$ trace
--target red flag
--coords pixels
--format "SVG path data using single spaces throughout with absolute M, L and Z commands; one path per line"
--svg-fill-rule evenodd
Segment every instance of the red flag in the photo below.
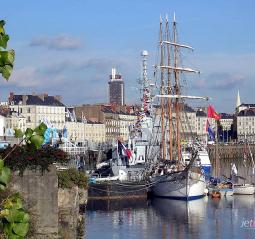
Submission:
M 208 107 L 208 118 L 213 118 L 217 120 L 220 120 L 221 118 L 220 114 L 216 113 L 214 109 L 210 104 Z

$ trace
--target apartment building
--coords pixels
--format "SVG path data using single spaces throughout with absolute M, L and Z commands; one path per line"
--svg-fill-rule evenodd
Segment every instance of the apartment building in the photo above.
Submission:
M 50 96 L 47 94 L 33 94 L 15 95 L 14 93 L 10 93 L 9 100 L 9 105 L 10 111 L 15 112 L 19 115 L 21 115 L 26 118 L 26 127 L 33 128 L 37 126 L 42 122 L 52 126 L 59 130 L 63 129 L 65 122 L 65 105 L 61 101 L 61 96 Z

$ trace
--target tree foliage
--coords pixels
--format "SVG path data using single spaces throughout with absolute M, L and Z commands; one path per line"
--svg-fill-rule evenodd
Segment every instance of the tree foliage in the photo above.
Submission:
M 12 73 L 15 56 L 15 54 L 14 50 L 7 50 L 7 45 L 9 38 L 9 37 L 5 32 L 4 28 L 5 22 L 4 20 L 0 20 L 0 73 L 7 81 Z

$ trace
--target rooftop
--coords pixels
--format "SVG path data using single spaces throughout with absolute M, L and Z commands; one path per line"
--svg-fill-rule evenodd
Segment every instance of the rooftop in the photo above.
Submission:
M 9 99 L 9 103 L 13 105 L 35 105 L 54 106 L 66 106 L 59 100 L 61 100 L 60 96 L 49 96 L 48 94 L 44 94 L 20 95 L 16 95 L 12 93 L 10 93 Z
M 255 109 L 246 109 L 241 111 L 240 111 L 237 116 L 241 117 L 254 116 L 255 116 Z
M 207 117 L 207 115 L 204 111 L 200 110 L 199 109 L 196 113 L 196 116 L 199 117 Z
M 234 115 L 225 113 L 221 113 L 220 116 L 221 114 L 221 119 L 234 119 Z

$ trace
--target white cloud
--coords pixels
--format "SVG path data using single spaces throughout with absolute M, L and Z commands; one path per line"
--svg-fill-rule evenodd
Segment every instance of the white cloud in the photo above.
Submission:
M 45 36 L 43 36 L 32 39 L 30 46 L 43 46 L 49 48 L 47 49 L 64 50 L 75 50 L 81 48 L 82 44 L 81 39 L 66 35 L 62 35 L 60 36 L 52 37 L 52 38 Z
M 36 87 L 40 85 L 41 85 L 40 79 L 38 79 L 38 76 L 34 67 L 26 67 L 15 70 L 17 69 L 14 69 L 9 81 L 9 84 L 14 85 L 17 87 Z
M 232 74 L 214 74 L 216 75 L 211 75 L 209 78 L 209 80 L 213 81 L 213 83 L 211 87 L 212 89 L 221 90 L 229 90 L 239 86 L 243 85 L 245 81 L 245 77 L 240 75 Z

